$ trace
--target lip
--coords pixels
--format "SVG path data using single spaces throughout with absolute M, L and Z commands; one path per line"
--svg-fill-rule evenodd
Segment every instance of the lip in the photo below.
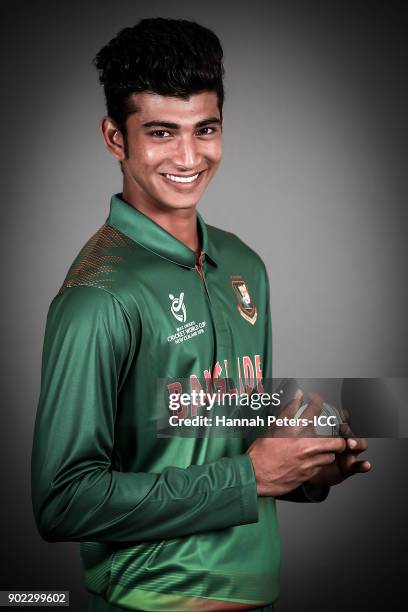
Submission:
M 182 174 L 164 173 L 160 173 L 160 175 L 166 183 L 170 185 L 177 190 L 191 190 L 195 189 L 197 185 L 201 182 L 203 174 L 207 171 L 202 169 L 202 171 L 189 174 L 190 175 Z M 179 177 L 188 178 L 197 174 L 199 175 L 195 181 L 187 183 L 179 182 L 172 181 L 171 179 L 167 178 L 165 174 L 172 174 Z

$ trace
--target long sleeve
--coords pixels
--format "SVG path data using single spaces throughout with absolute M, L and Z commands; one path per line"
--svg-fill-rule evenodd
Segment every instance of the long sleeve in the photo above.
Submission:
M 112 469 L 111 458 L 114 447 L 114 429 L 118 395 L 137 351 L 139 330 L 120 302 L 107 291 L 92 286 L 76 286 L 67 289 L 52 301 L 48 313 L 44 339 L 40 391 L 32 449 L 31 482 L 34 517 L 41 536 L 48 541 L 85 541 L 122 542 L 166 539 L 258 521 L 256 485 L 251 461 L 247 455 L 224 457 L 211 463 L 184 468 L 168 467 L 160 474 L 144 472 L 123 472 Z

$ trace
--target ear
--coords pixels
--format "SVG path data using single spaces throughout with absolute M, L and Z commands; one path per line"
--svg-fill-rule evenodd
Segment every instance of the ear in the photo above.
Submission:
M 100 128 L 102 135 L 103 139 L 108 150 L 117 160 L 122 161 L 125 159 L 125 147 L 123 135 L 117 127 L 115 123 L 109 116 L 105 116 L 101 121 Z

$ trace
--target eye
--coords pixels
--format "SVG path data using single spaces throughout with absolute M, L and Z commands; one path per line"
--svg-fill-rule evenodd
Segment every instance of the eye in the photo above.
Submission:
M 205 136 L 210 135 L 216 132 L 217 131 L 216 128 L 215 128 L 207 126 L 200 128 L 197 132 L 197 134 L 200 136 Z
M 168 131 L 164 130 L 153 130 L 155 131 L 148 132 L 148 134 L 154 137 L 159 138 L 164 138 L 170 136 L 170 134 Z

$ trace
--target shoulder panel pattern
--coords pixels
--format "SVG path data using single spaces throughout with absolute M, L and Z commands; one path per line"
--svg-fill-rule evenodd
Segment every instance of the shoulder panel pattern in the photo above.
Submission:
M 134 243 L 128 236 L 105 223 L 89 240 L 81 250 L 71 267 L 57 295 L 61 295 L 66 288 L 81 285 L 86 285 L 104 289 L 110 289 L 114 281 L 113 275 L 115 270 L 114 264 L 123 262 L 124 258 L 120 255 L 114 254 L 115 249 L 121 247 L 134 247 Z

